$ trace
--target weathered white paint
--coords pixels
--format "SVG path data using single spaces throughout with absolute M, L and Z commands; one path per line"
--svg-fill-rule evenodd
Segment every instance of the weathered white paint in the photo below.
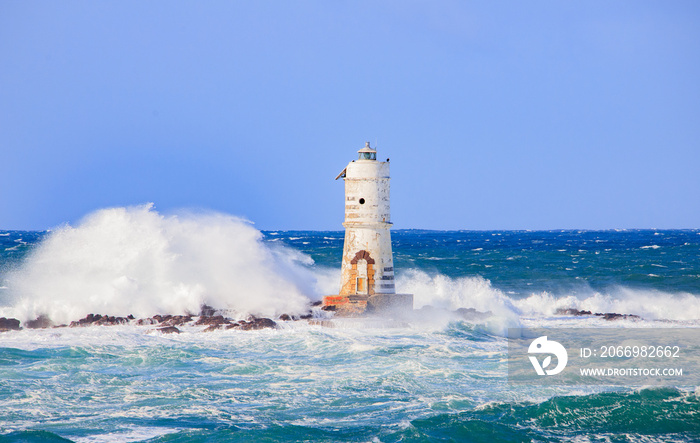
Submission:
M 395 294 L 392 251 L 390 232 L 391 225 L 390 208 L 390 185 L 389 162 L 376 161 L 376 151 L 370 147 L 368 142 L 365 147 L 359 151 L 360 158 L 349 163 L 345 170 L 345 220 L 343 224 L 346 230 L 343 254 L 340 295 L 363 294 Z M 366 251 L 374 262 L 368 274 L 367 259 L 361 258 L 356 260 L 354 272 L 352 260 L 362 251 Z M 363 287 L 362 282 L 356 279 L 367 278 L 368 287 Z
M 358 151 L 359 159 L 351 162 L 336 178 L 345 178 L 345 220 L 343 224 L 346 230 L 342 262 L 341 283 L 339 294 L 325 296 L 323 301 L 324 309 L 333 310 L 340 316 L 354 316 L 366 313 L 402 314 L 412 310 L 413 298 L 411 294 L 395 294 L 394 271 L 390 231 L 391 226 L 390 209 L 390 186 L 389 163 L 376 161 L 376 151 L 367 143 L 364 148 Z

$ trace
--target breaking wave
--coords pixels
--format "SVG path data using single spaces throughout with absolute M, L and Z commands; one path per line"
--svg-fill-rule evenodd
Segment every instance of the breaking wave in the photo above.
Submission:
M 397 279 L 397 286 L 400 292 L 414 293 L 414 308 L 418 309 L 428 305 L 449 310 L 464 308 L 472 308 L 483 312 L 490 311 L 496 316 L 509 320 L 512 325 L 516 325 L 515 319 L 525 316 L 532 317 L 546 317 L 555 315 L 557 310 L 570 308 L 598 313 L 612 312 L 637 315 L 647 320 L 700 321 L 700 297 L 690 293 L 670 293 L 656 290 L 631 288 L 620 286 L 611 287 L 606 292 L 598 292 L 591 289 L 576 295 L 571 295 L 564 292 L 559 294 L 546 292 L 534 293 L 522 298 L 515 298 L 493 286 L 490 281 L 479 276 L 451 278 L 442 274 L 431 275 L 421 270 L 410 269 Z
M 556 295 L 545 292 L 538 294 L 533 294 L 526 298 L 513 301 L 523 315 L 552 315 L 559 309 L 571 308 L 602 313 L 611 312 L 637 315 L 648 320 L 660 320 L 689 321 L 700 320 L 700 297 L 689 293 L 679 293 L 675 294 L 656 290 L 635 289 L 624 287 L 613 287 L 604 293 L 593 291 L 583 296 L 563 295 Z
M 11 308 L 0 308 L 0 315 L 14 316 L 24 321 L 46 314 L 56 322 L 68 322 L 92 313 L 119 315 L 149 316 L 161 313 L 198 313 L 202 304 L 230 310 L 242 316 L 249 314 L 271 316 L 304 312 L 317 292 L 318 279 L 309 267 L 314 261 L 308 256 L 288 247 L 264 244 L 261 233 L 243 219 L 219 213 L 162 215 L 148 205 L 102 209 L 91 214 L 75 227 L 66 226 L 54 231 L 38 245 L 19 269 L 9 274 L 7 280 Z
M 203 304 L 228 310 L 228 315 L 242 317 L 249 314 L 272 317 L 285 313 L 292 315 L 306 312 L 310 302 L 339 291 L 340 269 L 316 265 L 310 256 L 279 241 L 265 241 L 262 234 L 244 219 L 220 213 L 163 215 L 148 205 L 102 209 L 92 213 L 76 226 L 65 226 L 52 232 L 36 246 L 20 266 L 5 277 L 0 304 L 0 316 L 14 317 L 24 322 L 45 314 L 57 323 L 65 323 L 95 313 L 144 317 L 160 314 L 197 314 Z M 481 276 L 452 277 L 415 268 L 397 270 L 398 292 L 414 294 L 414 309 L 429 306 L 452 311 L 463 307 L 492 313 L 493 332 L 500 335 L 506 327 L 519 327 L 522 317 L 550 317 L 562 308 L 638 315 L 647 320 L 696 321 L 700 319 L 700 295 L 684 292 L 672 293 L 655 290 L 615 286 L 602 291 L 585 288 L 575 291 L 528 293 L 524 296 L 504 292 Z

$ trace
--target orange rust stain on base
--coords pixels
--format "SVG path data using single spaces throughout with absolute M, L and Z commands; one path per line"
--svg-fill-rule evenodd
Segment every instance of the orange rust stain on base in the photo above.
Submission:
M 351 295 L 352 296 L 344 295 L 334 295 L 332 296 L 325 296 L 323 299 L 323 306 L 329 307 L 331 306 L 335 308 L 336 315 L 341 316 L 355 316 L 363 314 L 367 308 L 367 296 Z

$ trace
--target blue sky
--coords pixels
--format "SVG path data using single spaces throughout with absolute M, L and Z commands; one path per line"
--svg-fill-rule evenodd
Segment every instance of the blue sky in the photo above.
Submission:
M 0 229 L 43 229 L 74 222 L 98 208 L 153 202 L 164 213 L 184 208 L 219 211 L 247 217 L 261 229 L 343 229 L 343 184 L 332 180 L 368 141 L 378 144 L 380 158 L 392 158 L 392 217 L 396 228 L 458 229 L 700 228 L 700 2 L 694 1 L 302 1 L 0 1 Z

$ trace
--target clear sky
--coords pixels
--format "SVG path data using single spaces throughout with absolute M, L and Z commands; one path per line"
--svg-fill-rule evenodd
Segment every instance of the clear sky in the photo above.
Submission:
M 326 1 L 16 1 L 0 0 L 0 229 L 43 229 L 77 221 L 95 209 L 152 202 L 164 214 L 182 208 L 213 210 L 247 217 L 261 229 L 343 229 L 343 184 L 332 180 L 368 141 L 378 145 L 380 159 L 392 158 L 392 219 L 396 228 L 455 229 L 537 229 L 700 228 L 700 1 L 686 1 Z

